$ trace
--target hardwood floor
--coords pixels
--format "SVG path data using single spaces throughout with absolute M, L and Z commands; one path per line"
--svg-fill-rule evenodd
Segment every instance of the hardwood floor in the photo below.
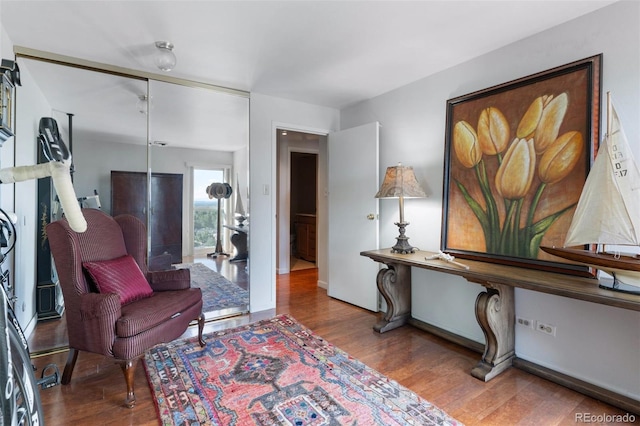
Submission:
M 624 415 L 623 411 L 517 369 L 512 368 L 488 383 L 484 383 L 470 376 L 469 372 L 481 355 L 415 328 L 407 326 L 380 335 L 371 329 L 377 318 L 376 314 L 328 297 L 325 290 L 317 287 L 317 269 L 307 269 L 279 276 L 277 282 L 277 309 L 207 324 L 205 331 L 212 331 L 270 317 L 277 313 L 289 313 L 300 322 L 338 347 L 407 387 L 467 425 L 567 425 L 576 423 L 576 415 L 583 413 Z M 94 425 L 158 425 L 157 415 L 143 368 L 139 363 L 135 376 L 137 403 L 133 409 L 124 408 L 125 383 L 120 367 L 107 358 L 85 353 L 80 354 L 71 383 L 40 391 L 47 425 L 89 424 Z M 66 352 L 34 358 L 38 374 L 47 363 L 56 363 L 62 371 L 66 359 Z M 197 331 L 190 327 L 186 335 L 194 335 Z

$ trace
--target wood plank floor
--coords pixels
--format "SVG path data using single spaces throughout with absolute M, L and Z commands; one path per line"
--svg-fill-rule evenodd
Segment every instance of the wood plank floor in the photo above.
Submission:
M 469 371 L 479 359 L 479 354 L 412 327 L 406 326 L 384 334 L 375 333 L 372 329 L 378 315 L 330 298 L 324 290 L 317 287 L 317 269 L 306 269 L 277 277 L 277 310 L 207 324 L 205 332 L 270 317 L 277 313 L 289 313 L 300 322 L 335 345 L 377 370 L 401 383 L 467 425 L 568 425 L 576 423 L 576 415 L 582 413 L 624 415 L 623 411 L 514 368 L 510 369 L 490 382 L 484 383 L 470 376 Z M 140 362 L 135 375 L 137 404 L 132 410 L 122 407 L 126 387 L 120 367 L 105 357 L 80 352 L 71 384 L 58 386 L 41 391 L 47 425 L 158 425 L 157 415 L 143 368 Z M 38 368 L 37 375 L 47 363 L 55 363 L 63 370 L 67 353 L 60 353 L 35 358 L 34 363 Z M 185 334 L 192 335 L 197 331 L 191 329 Z

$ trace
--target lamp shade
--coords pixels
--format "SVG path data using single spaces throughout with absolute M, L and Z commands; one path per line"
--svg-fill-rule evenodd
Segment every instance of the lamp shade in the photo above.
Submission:
M 412 167 L 399 164 L 396 166 L 388 167 L 382 184 L 378 192 L 376 193 L 375 198 L 422 198 L 427 196 L 420 186 L 416 178 Z

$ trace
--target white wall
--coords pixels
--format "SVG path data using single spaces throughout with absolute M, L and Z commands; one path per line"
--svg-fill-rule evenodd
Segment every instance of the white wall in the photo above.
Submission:
M 138 145 L 108 141 L 96 141 L 80 140 L 76 139 L 73 143 L 73 159 L 75 171 L 74 176 L 74 188 L 78 197 L 92 195 L 94 190 L 97 190 L 100 197 L 102 208 L 107 213 L 111 212 L 111 170 L 124 171 L 146 172 L 147 154 L 145 145 Z
M 251 201 L 250 268 L 250 308 L 251 312 L 275 308 L 276 298 L 275 276 L 276 272 L 276 154 L 276 127 L 281 127 L 314 133 L 326 133 L 339 129 L 339 110 L 253 93 L 251 97 L 250 118 L 250 175 Z
M 381 123 L 380 148 L 381 170 L 400 161 L 415 168 L 417 177 L 427 191 L 428 199 L 407 200 L 405 216 L 411 224 L 406 230 L 412 244 L 426 250 L 437 250 L 440 245 L 446 100 L 603 52 L 603 93 L 611 91 L 636 157 L 640 157 L 640 3 L 623 1 L 603 9 L 378 97 L 341 111 L 341 126 L 347 128 L 375 120 Z M 557 327 L 556 338 L 522 327 L 516 327 L 516 353 L 519 357 L 640 400 L 640 313 L 566 298 L 516 289 L 516 314 L 550 323 Z M 483 288 L 455 276 L 413 268 L 413 316 L 419 319 L 480 342 L 485 341 L 473 314 L 475 297 Z M 397 204 L 383 201 L 381 205 L 381 244 L 391 246 L 397 230 L 393 223 L 397 218 Z

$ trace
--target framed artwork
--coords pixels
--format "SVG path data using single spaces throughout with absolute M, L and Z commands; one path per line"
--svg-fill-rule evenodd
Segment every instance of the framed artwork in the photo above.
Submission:
M 0 83 L 0 141 L 3 142 L 10 137 L 14 135 L 13 128 L 13 110 L 14 86 L 6 74 L 7 73 L 3 73 L 1 82 Z
M 447 101 L 442 230 L 441 250 L 454 254 L 458 257 L 586 276 L 593 276 L 593 271 L 584 266 L 563 261 L 540 250 L 540 246 L 562 246 L 599 141 L 599 128 L 601 85 L 600 78 L 602 55 L 597 55 Z

